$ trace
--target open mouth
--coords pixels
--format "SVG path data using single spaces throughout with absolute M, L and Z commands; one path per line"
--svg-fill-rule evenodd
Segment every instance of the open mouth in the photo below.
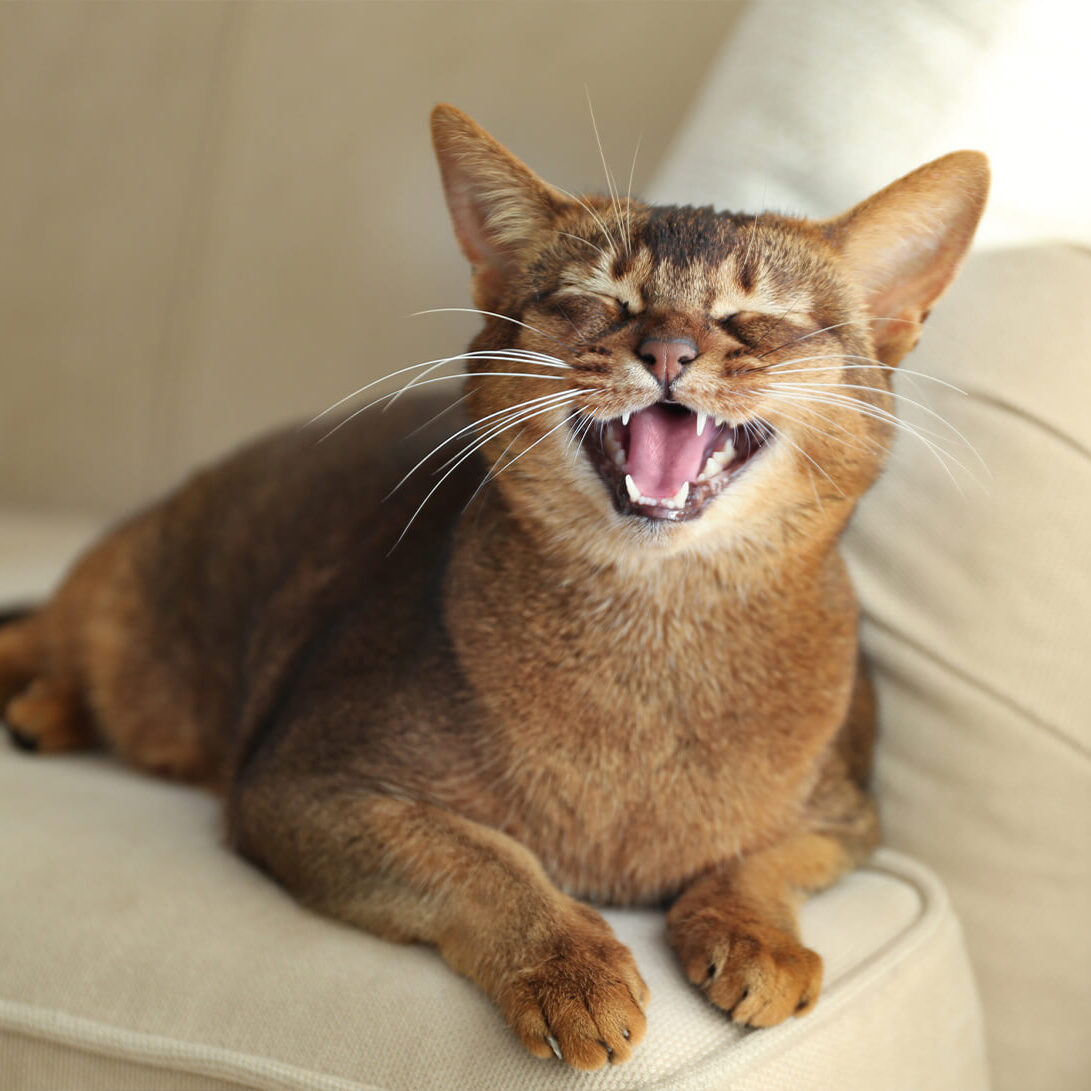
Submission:
M 641 411 L 610 420 L 600 429 L 591 429 L 584 441 L 584 446 L 611 493 L 618 512 L 660 520 L 685 521 L 699 516 L 710 501 L 725 489 L 773 437 L 772 427 L 757 419 L 736 426 L 673 402 L 660 402 Z

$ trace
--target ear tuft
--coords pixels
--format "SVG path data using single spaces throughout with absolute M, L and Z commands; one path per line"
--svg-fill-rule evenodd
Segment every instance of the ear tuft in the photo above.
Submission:
M 565 200 L 465 114 L 449 104 L 435 106 L 431 118 L 433 142 L 442 177 L 446 199 L 459 245 L 474 268 L 476 292 L 494 303 L 512 274 L 520 255 L 531 245 L 537 233 L 547 228 Z
M 928 163 L 885 188 L 841 216 L 821 226 L 839 253 L 846 271 L 861 290 L 872 315 L 877 353 L 886 363 L 895 363 L 915 344 L 921 323 L 955 276 L 967 252 L 982 213 L 989 186 L 988 158 L 976 151 L 958 151 Z

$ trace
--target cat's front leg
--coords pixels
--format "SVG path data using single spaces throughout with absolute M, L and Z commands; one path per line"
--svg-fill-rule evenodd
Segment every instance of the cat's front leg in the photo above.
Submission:
M 619 942 L 602 915 L 558 891 L 531 852 L 510 837 L 437 806 L 422 802 L 288 779 L 280 785 L 253 783 L 235 795 L 231 818 L 237 844 L 308 905 L 395 941 L 434 943 L 451 966 L 477 983 L 491 997 L 528 1050 L 541 1058 L 556 1054 L 573 1067 L 590 1070 L 626 1060 L 644 1033 L 648 990 L 628 949 Z
M 699 877 L 680 896 L 668 914 L 669 935 L 689 979 L 736 1022 L 755 1027 L 768 1027 L 811 1010 L 819 997 L 823 972 L 821 957 L 800 942 L 795 909 L 803 894 L 827 887 L 860 859 L 840 838 L 822 833 L 801 833 L 768 849 L 728 863 Z

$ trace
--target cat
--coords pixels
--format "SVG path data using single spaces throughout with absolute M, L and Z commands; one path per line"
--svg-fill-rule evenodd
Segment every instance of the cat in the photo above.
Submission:
M 858 608 L 837 544 L 857 501 L 880 473 L 894 432 L 892 373 L 963 260 L 987 196 L 987 159 L 959 151 L 918 169 L 837 218 L 823 221 L 646 204 L 625 196 L 576 198 L 544 182 L 465 115 L 443 104 L 432 115 L 433 140 L 456 237 L 472 268 L 473 302 L 485 321 L 466 355 L 465 406 L 401 397 L 389 412 L 322 420 L 257 442 L 122 524 L 85 555 L 42 609 L 0 629 L 0 700 L 15 743 L 42 752 L 102 744 L 144 769 L 206 784 L 222 794 L 230 843 L 311 908 L 396 941 L 429 943 L 488 994 L 529 1052 L 587 1070 L 626 1060 L 645 1032 L 648 990 L 632 957 L 591 903 L 667 906 L 668 934 L 688 978 L 735 1023 L 764 1028 L 812 1010 L 820 993 L 822 962 L 798 937 L 796 904 L 866 859 L 880 836 L 868 783 L 874 732 L 873 698 L 857 641 Z M 447 458 L 438 486 L 421 470 Z

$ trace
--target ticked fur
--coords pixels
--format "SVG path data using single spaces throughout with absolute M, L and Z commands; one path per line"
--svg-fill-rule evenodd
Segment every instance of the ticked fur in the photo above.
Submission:
M 821 960 L 798 941 L 794 905 L 867 856 L 878 834 L 867 784 L 873 731 L 870 690 L 857 653 L 857 605 L 836 545 L 855 503 L 880 472 L 895 424 L 892 373 L 963 257 L 984 203 L 987 169 L 978 153 L 957 153 L 923 167 L 834 221 L 817 222 L 570 196 L 544 183 L 458 110 L 437 107 L 432 130 L 456 235 L 474 270 L 474 299 L 486 319 L 467 356 L 467 425 L 432 415 L 438 406 L 403 398 L 388 414 L 276 435 L 205 472 L 95 546 L 42 611 L 0 631 L 0 696 L 18 741 L 48 751 L 101 739 L 137 765 L 214 785 L 224 793 L 232 843 L 311 906 L 395 940 L 428 942 L 489 993 L 530 1052 L 589 1068 L 626 1059 L 644 1031 L 647 991 L 631 956 L 585 899 L 624 904 L 670 904 L 668 928 L 686 974 L 736 1021 L 762 1027 L 812 1008 L 821 984 Z M 653 412 L 659 431 L 710 424 L 710 464 L 675 497 L 634 495 L 622 472 L 636 442 L 630 417 Z M 659 379 L 645 346 L 684 343 L 690 356 L 674 380 Z M 406 471 L 450 457 L 439 488 Z

